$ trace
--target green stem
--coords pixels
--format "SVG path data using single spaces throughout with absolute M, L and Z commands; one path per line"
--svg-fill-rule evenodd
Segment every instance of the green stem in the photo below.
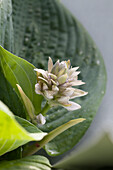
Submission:
M 23 151 L 23 157 L 28 156 L 29 156 L 35 153 L 39 150 L 46 144 L 61 133 L 68 129 L 69 128 L 85 120 L 84 118 L 78 118 L 80 119 L 75 119 L 68 122 L 60 126 L 49 133 L 48 134 L 48 135 L 44 137 L 41 141 L 36 142 L 31 145 Z
M 42 110 L 41 113 L 43 116 L 46 116 L 46 114 L 50 108 L 50 106 L 47 102 L 46 104 Z

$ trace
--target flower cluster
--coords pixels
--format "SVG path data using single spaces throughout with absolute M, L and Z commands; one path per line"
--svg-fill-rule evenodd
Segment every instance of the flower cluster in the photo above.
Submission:
M 53 66 L 53 62 L 51 58 L 49 56 L 48 67 L 48 71 L 46 71 L 42 69 L 35 69 L 35 70 L 37 73 L 37 84 L 35 85 L 35 89 L 36 93 L 44 96 L 51 108 L 52 107 L 58 105 L 60 105 L 70 111 L 78 109 L 82 107 L 78 104 L 74 102 L 70 101 L 70 99 L 86 95 L 88 93 L 76 88 L 71 87 L 74 86 L 76 86 L 84 84 L 85 83 L 80 80 L 78 80 L 78 74 L 81 72 L 77 71 L 76 70 L 80 67 L 73 67 L 73 69 L 70 65 L 70 60 L 61 62 L 58 60 Z

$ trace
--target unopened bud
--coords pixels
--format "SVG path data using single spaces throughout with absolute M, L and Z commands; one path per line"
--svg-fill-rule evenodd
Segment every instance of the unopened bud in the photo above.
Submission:
M 80 80 L 78 80 L 78 74 L 81 72 L 77 71 L 76 71 L 79 67 L 70 68 L 70 60 L 66 61 L 59 62 L 59 60 L 53 65 L 52 59 L 49 56 L 48 67 L 48 71 L 45 71 L 41 69 L 35 69 L 36 72 L 37 70 L 37 83 L 35 86 L 35 90 L 37 94 L 42 94 L 45 98 L 50 107 L 58 105 L 60 105 L 64 107 L 68 110 L 75 110 L 80 108 L 80 105 L 70 101 L 69 100 L 74 98 L 86 95 L 88 93 L 81 90 L 73 88 L 72 86 L 76 86 L 84 84 L 85 83 Z
M 46 123 L 46 119 L 40 112 L 40 114 L 36 116 L 36 120 L 39 126 L 40 125 L 44 125 Z

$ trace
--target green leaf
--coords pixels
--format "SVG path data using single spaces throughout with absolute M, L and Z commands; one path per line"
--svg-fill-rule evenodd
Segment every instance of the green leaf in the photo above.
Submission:
M 22 102 L 19 97 L 16 93 L 12 87 L 9 83 L 4 76 L 4 75 L 1 70 L 1 67 L 0 70 L 0 100 L 4 102 L 10 109 L 14 114 L 22 117 L 25 118 L 26 115 L 25 110 L 25 109 Z
M 42 134 L 42 131 L 39 129 L 34 125 L 28 121 L 24 119 L 17 116 L 15 116 L 16 121 L 28 132 L 31 133 L 38 133 Z M 0 161 L 3 160 L 9 160 L 20 159 L 22 156 L 22 148 L 20 147 L 18 148 L 17 149 L 12 151 L 13 152 L 9 152 L 4 155 L 0 157 Z
M 39 129 L 33 124 L 26 120 L 17 116 L 15 116 L 15 118 L 20 125 L 27 131 L 30 133 L 41 133 L 43 132 Z
M 12 17 L 11 13 L 12 15 L 12 7 L 11 0 L 1 0 L 0 3 L 0 45 L 1 45 L 10 50 L 10 51 L 14 50 L 14 43 L 13 30 Z
M 12 15 L 12 5 L 11 0 L 2 0 L 4 1 L 0 1 L 0 45 L 4 46 L 7 49 L 11 51 L 14 51 L 14 41 L 13 32 Z M 0 70 L 0 100 L 1 100 L 12 110 L 15 115 L 21 116 L 25 118 L 25 108 L 24 108 L 22 103 L 17 95 L 11 86 L 5 78 L 2 72 L 1 67 Z
M 72 148 L 82 137 L 87 130 L 91 123 L 95 115 L 103 97 L 105 92 L 106 82 L 106 73 L 104 63 L 101 55 L 98 49 L 93 41 L 87 32 L 77 19 L 73 17 L 71 13 L 65 9 L 59 1 L 55 0 L 48 0 L 44 1 L 38 0 L 30 1 L 32 0 L 22 0 L 16 1 L 13 1 L 13 12 L 14 30 L 14 34 L 15 48 L 14 50 L 15 54 L 20 56 L 26 59 L 32 63 L 39 68 L 43 68 L 47 69 L 47 62 L 49 55 L 55 61 L 58 59 L 62 60 L 66 60 L 70 59 L 73 66 L 80 66 L 81 73 L 78 79 L 82 79 L 86 84 L 80 87 L 85 91 L 88 91 L 88 95 L 74 100 L 82 106 L 80 110 L 69 112 L 63 108 L 56 108 L 52 109 L 48 112 L 47 119 L 47 123 L 43 126 L 42 130 L 47 131 L 51 131 L 57 127 L 67 122 L 72 119 L 82 118 L 80 117 L 86 118 L 86 121 L 71 128 L 63 133 L 47 144 L 45 148 L 47 152 L 51 155 L 58 155 Z M 22 15 L 18 15 L 19 12 Z
M 0 162 L 0 169 L 5 170 L 14 170 L 18 169 L 18 170 L 20 169 L 21 170 L 25 169 L 23 170 L 32 170 L 30 169 L 35 170 L 51 170 L 51 166 L 47 158 L 43 157 L 44 156 L 35 155 L 33 156 L 27 157 L 25 158 L 12 161 L 8 161 Z
M 11 160 L 21 159 L 22 157 L 23 146 L 22 146 L 18 147 L 18 148 L 4 154 L 5 155 L 0 156 L 0 162 L 6 160 L 10 161 Z
M 14 55 L 6 50 L 0 46 L 0 55 L 1 67 L 5 77 L 9 82 L 16 92 L 18 94 L 19 94 L 18 90 L 16 86 L 16 84 L 19 84 L 21 86 L 25 93 L 31 101 L 35 107 L 36 113 L 39 113 L 41 109 L 42 96 L 36 94 L 35 91 L 36 76 L 34 70 L 34 66 L 26 61 L 26 60 L 20 58 Z
M 41 132 L 37 131 L 36 133 L 30 133 L 25 130 L 15 119 L 13 114 L 12 113 L 7 107 L 8 106 L 4 105 L 0 100 L 0 133 L 0 155 L 6 154 L 5 153 L 13 150 L 24 144 L 25 144 L 30 141 L 38 141 L 42 139 L 46 134 L 46 133 Z

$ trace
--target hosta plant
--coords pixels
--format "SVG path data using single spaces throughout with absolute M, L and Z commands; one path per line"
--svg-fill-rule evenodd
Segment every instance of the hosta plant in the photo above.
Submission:
M 4 0 L 0 2 L 0 83 L 0 165 L 0 169 L 51 169 L 51 165 L 45 156 L 33 155 L 42 148 L 47 152 L 49 156 L 58 156 L 68 151 L 78 143 L 90 125 L 96 113 L 105 91 L 106 79 L 106 74 L 103 60 L 99 51 L 89 35 L 83 27 L 58 0 L 49 0 L 45 1 L 37 0 L 18 0 Z

